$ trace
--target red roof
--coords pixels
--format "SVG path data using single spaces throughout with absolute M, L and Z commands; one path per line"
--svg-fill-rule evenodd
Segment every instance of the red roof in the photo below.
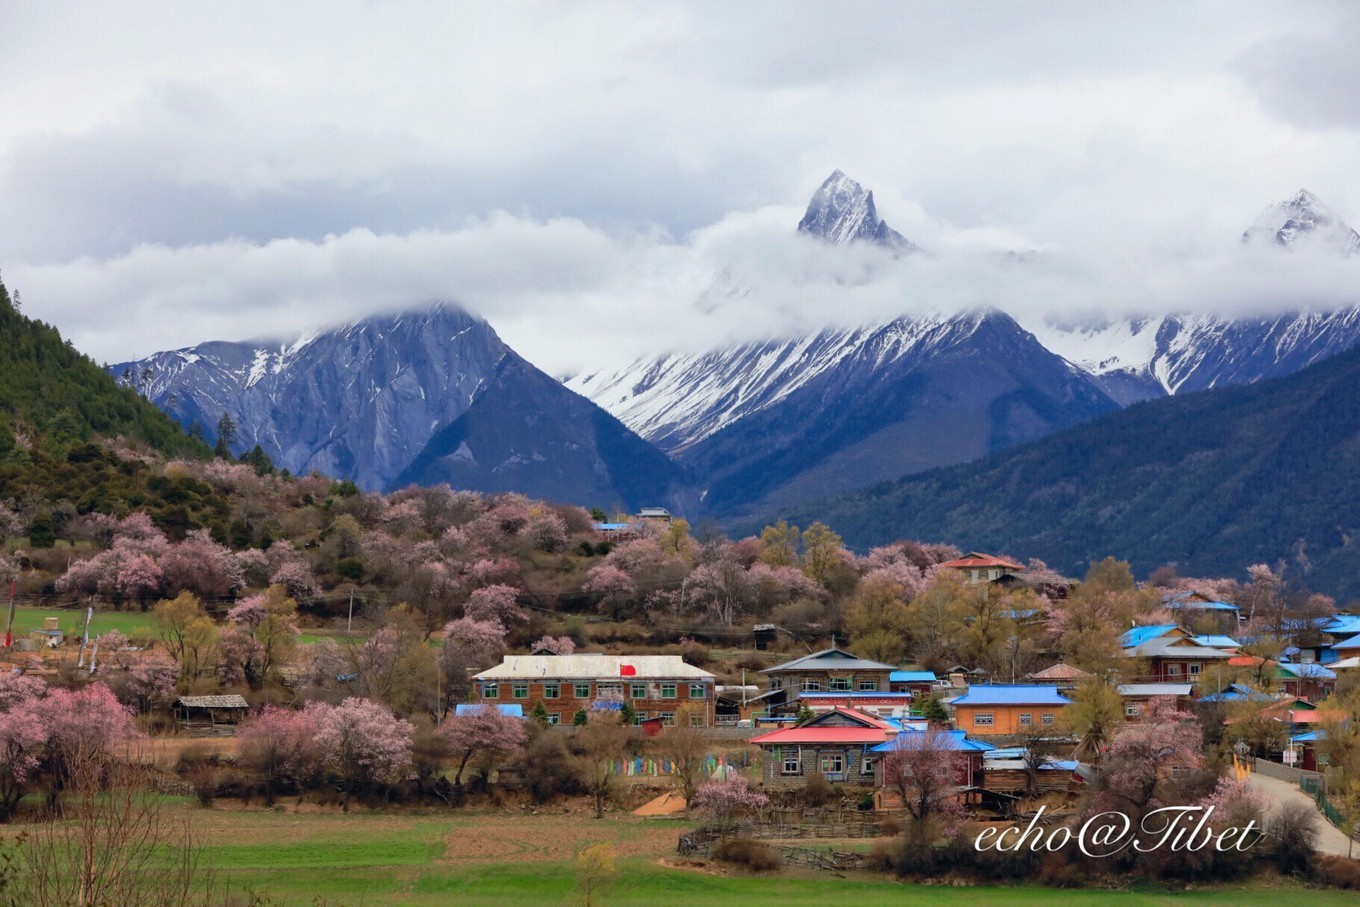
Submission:
M 877 744 L 886 742 L 888 732 L 883 727 L 819 727 L 815 726 L 783 729 L 752 738 L 749 743 L 761 746 L 780 745 L 852 744 Z
M 1025 567 L 1012 561 L 971 551 L 968 555 L 960 558 L 942 563 L 940 566 L 962 569 L 973 568 L 999 567 L 1019 571 L 1024 571 Z

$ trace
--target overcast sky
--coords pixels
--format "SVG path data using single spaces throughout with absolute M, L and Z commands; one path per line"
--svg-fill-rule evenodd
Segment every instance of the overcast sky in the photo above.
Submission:
M 201 3 L 0 1 L 0 273 L 31 315 L 52 322 L 84 352 L 109 363 L 208 340 L 274 336 L 444 298 L 483 314 L 515 349 L 554 374 L 667 346 L 692 346 L 902 312 L 987 304 L 1013 310 L 1099 311 L 1268 305 L 1283 293 L 1320 306 L 1360 300 L 1357 267 L 1305 260 L 1245 261 L 1237 239 L 1267 205 L 1307 187 L 1350 224 L 1360 221 L 1360 3 L 1220 3 L 446 3 L 423 0 Z M 809 196 L 836 167 L 874 191 L 881 217 L 934 255 L 894 262 L 865 250 L 826 250 L 793 235 Z M 1038 261 L 1018 268 L 995 253 L 1038 250 Z

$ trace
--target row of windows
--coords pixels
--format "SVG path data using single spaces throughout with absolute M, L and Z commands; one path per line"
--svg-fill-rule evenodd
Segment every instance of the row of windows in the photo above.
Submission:
M 846 769 L 846 758 L 844 753 L 828 753 L 820 755 L 818 762 L 820 773 L 826 776 L 842 775 Z M 793 747 L 784 750 L 779 763 L 781 767 L 780 771 L 782 775 L 800 775 L 802 771 L 802 758 L 801 748 Z M 861 774 L 872 774 L 875 762 L 872 758 L 866 757 L 861 768 Z
M 989 727 L 995 724 L 995 713 L 983 712 L 974 714 L 973 721 L 974 727 Z M 1019 713 L 1019 726 L 1033 726 L 1033 713 Z M 1041 713 L 1041 721 L 1043 725 L 1053 725 L 1055 718 L 1055 713 Z
M 1170 663 L 1165 665 L 1166 675 L 1171 676 L 1180 675 L 1182 664 Z M 1188 666 L 1188 673 L 1192 676 L 1197 676 L 1201 673 L 1202 665 L 1199 663 L 1190 663 Z
M 548 712 L 547 717 L 548 724 L 553 725 L 571 723 L 575 716 L 574 713 L 566 713 Z M 654 716 L 661 719 L 662 724 L 666 726 L 676 726 L 676 713 L 672 711 L 661 711 Z M 692 714 L 689 718 L 690 725 L 694 727 L 706 727 L 705 716 L 698 714 Z M 654 717 L 647 712 L 638 712 L 634 718 L 634 724 L 639 725 L 646 719 Z
M 832 677 L 827 679 L 825 687 L 821 678 L 798 680 L 790 677 L 790 687 L 799 686 L 803 692 L 820 692 L 824 690 L 835 692 L 880 692 L 880 686 L 887 682 L 871 678 L 861 678 L 857 680 L 852 676 L 846 677 Z M 776 676 L 771 678 L 770 685 L 772 689 L 784 689 L 785 678 Z
M 677 699 L 677 683 L 649 684 L 645 683 L 626 684 L 631 699 Z M 575 699 L 587 699 L 591 697 L 591 683 L 562 684 L 546 682 L 543 686 L 543 698 L 548 699 L 560 698 L 563 687 L 570 689 Z M 529 699 L 530 683 L 517 681 L 510 684 L 512 699 Z M 703 684 L 688 684 L 689 700 L 699 700 L 707 698 L 707 687 Z M 500 684 L 495 682 L 482 683 L 482 698 L 497 699 L 500 695 Z M 620 685 L 599 684 L 601 694 L 608 689 L 620 690 Z

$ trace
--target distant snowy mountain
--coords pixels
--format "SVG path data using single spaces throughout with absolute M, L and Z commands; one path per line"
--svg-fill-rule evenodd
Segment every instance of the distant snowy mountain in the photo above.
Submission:
M 425 312 L 373 317 L 339 328 L 284 342 L 211 342 L 111 367 L 113 374 L 151 372 L 144 394 L 187 427 L 197 423 L 212 443 L 221 413 L 229 413 L 238 429 L 237 451 L 259 444 L 278 465 L 301 475 L 313 470 L 332 476 L 353 478 L 364 489 L 379 489 L 411 461 L 438 428 L 464 413 L 501 357 L 514 354 L 485 322 L 453 306 L 437 306 Z
M 500 340 L 490 325 L 452 305 L 437 305 L 424 311 L 372 318 L 284 343 L 209 343 L 110 367 L 114 375 L 146 376 L 142 392 L 187 427 L 196 423 L 212 442 L 220 414 L 228 412 L 237 427 L 236 453 L 259 444 L 278 466 L 299 474 L 315 471 L 337 478 L 350 478 L 367 491 L 389 488 L 419 460 L 411 481 L 443 475 L 462 479 L 462 487 L 483 491 L 521 490 L 555 500 L 594 506 L 632 508 L 684 499 L 678 468 L 609 415 L 534 368 Z M 441 431 L 472 413 L 476 419 L 451 450 L 428 449 Z M 525 467 L 549 461 L 551 469 Z M 518 401 L 515 408 L 491 402 Z
M 1245 231 L 1242 238 L 1244 243 L 1270 243 L 1290 249 L 1316 247 L 1348 256 L 1360 254 L 1360 235 L 1326 207 L 1317 197 L 1305 189 L 1301 189 L 1293 198 L 1273 205 L 1264 212 L 1253 226 Z
M 1106 324 L 1067 329 L 1046 325 L 1030 326 L 1045 346 L 1090 372 L 1110 395 L 1125 405 L 1149 398 L 1284 376 L 1360 344 L 1360 306 L 1329 312 L 1294 311 L 1274 316 L 1227 319 L 1202 315 L 1126 319 Z
M 643 360 L 618 373 L 575 377 L 568 384 L 615 413 L 630 427 L 680 460 L 705 492 L 705 508 L 727 515 L 851 490 L 885 479 L 967 460 L 1118 408 L 1089 376 L 1048 351 L 1004 313 L 986 311 L 894 321 L 865 329 L 823 331 L 809 337 L 749 344 L 693 355 Z
M 767 396 L 765 404 L 683 450 L 679 458 L 705 493 L 705 508 L 728 519 L 775 512 L 796 503 L 862 488 L 883 480 L 974 459 L 1119 408 L 1088 375 L 1047 350 L 1003 312 L 988 310 L 923 321 L 900 319 L 877 328 L 840 335 L 837 349 L 822 348 L 818 372 Z
M 798 226 L 798 231 L 819 237 L 834 245 L 841 245 L 858 241 L 872 242 L 900 253 L 920 251 L 917 246 L 878 217 L 872 193 L 839 170 L 835 170 L 814 194 L 804 216 Z
M 1360 305 L 1322 312 L 1305 310 L 1284 299 L 1279 314 L 1234 318 L 1205 315 L 1140 316 L 1074 325 L 1060 324 L 1051 319 L 1025 323 L 1047 348 L 1090 372 L 1114 398 L 1125 404 L 1148 398 L 1284 376 L 1355 346 L 1360 340 Z M 1271 244 L 1284 252 L 1305 249 L 1342 256 L 1360 255 L 1360 236 L 1309 192 L 1302 190 L 1292 199 L 1270 206 L 1242 236 L 1243 245 Z
M 947 318 L 938 316 L 914 320 L 901 319 L 885 326 L 852 330 L 827 330 L 791 340 L 755 342 L 702 353 L 665 355 L 640 359 L 620 370 L 579 375 L 566 380 L 568 387 L 595 401 L 663 450 L 676 456 L 723 428 L 769 408 L 843 362 L 864 358 L 884 365 L 936 340 Z

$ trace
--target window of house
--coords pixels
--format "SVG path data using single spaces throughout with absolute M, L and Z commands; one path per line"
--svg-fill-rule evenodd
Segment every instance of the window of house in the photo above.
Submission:
M 663 725 L 670 727 L 676 726 L 676 713 L 672 711 L 661 711 L 660 716 Z
M 689 684 L 689 698 L 701 700 L 706 698 L 706 688 L 704 684 Z
M 817 692 L 821 691 L 821 684 L 819 680 L 804 680 L 802 684 L 802 692 Z
M 574 698 L 581 699 L 586 699 L 590 698 L 590 683 L 577 683 L 573 685 L 574 689 Z
M 789 747 L 784 749 L 780 761 L 782 775 L 797 775 L 801 774 L 801 749 L 798 747 Z
M 703 714 L 695 713 L 691 713 L 689 716 L 689 723 L 691 727 L 704 727 L 706 723 L 706 719 Z
M 1171 676 L 1177 676 L 1181 674 L 1181 664 L 1166 664 L 1166 673 Z
M 646 683 L 632 683 L 630 686 L 630 694 L 632 699 L 644 699 L 648 698 L 648 687 Z
M 1041 719 L 1043 725 L 1051 725 L 1054 723 L 1055 717 L 1054 713 L 1043 713 Z
M 878 692 L 878 682 L 874 680 L 860 680 L 859 683 L 858 688 L 860 692 Z
M 844 772 L 844 754 L 823 754 L 820 758 L 820 769 L 822 774 L 827 775 L 840 774 Z
M 994 725 L 994 713 L 975 713 L 973 722 L 975 727 L 989 727 Z
M 527 699 L 529 694 L 529 684 L 526 682 L 517 682 L 512 685 L 512 695 L 514 699 Z
M 1137 704 L 1131 703 L 1126 705 L 1124 711 L 1126 718 L 1137 718 L 1141 713 L 1141 707 Z
M 840 678 L 831 678 L 829 687 L 830 691 L 837 692 L 848 692 L 852 690 L 852 679 L 848 677 L 842 677 Z
M 482 691 L 483 698 L 496 699 L 499 695 L 499 691 L 498 684 L 494 683 L 483 684 Z
M 560 723 L 561 717 L 559 713 L 553 712 L 549 712 L 547 716 L 548 725 L 557 725 Z
M 555 699 L 559 697 L 560 685 L 556 683 L 544 683 L 544 698 L 551 699 Z
M 1032 713 L 1020 713 L 1019 718 L 1019 726 L 1032 726 Z
M 1188 667 L 1190 676 L 1198 676 L 1201 672 L 1202 665 L 1198 663 L 1191 663 Z
M 674 683 L 663 683 L 660 685 L 661 699 L 675 699 L 677 694 L 677 685 Z

